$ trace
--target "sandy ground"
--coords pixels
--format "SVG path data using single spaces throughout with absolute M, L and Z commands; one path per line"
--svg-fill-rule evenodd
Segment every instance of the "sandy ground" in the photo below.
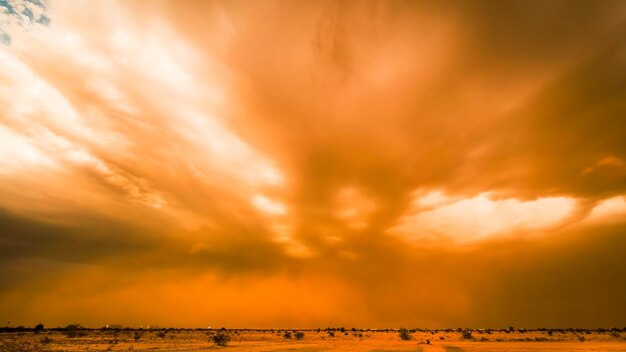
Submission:
M 401 340 L 397 332 L 361 331 L 335 332 L 334 338 L 324 331 L 302 330 L 304 337 L 300 340 L 283 338 L 284 331 L 252 331 L 230 330 L 225 331 L 231 339 L 227 347 L 215 346 L 210 338 L 220 331 L 187 330 L 151 331 L 139 331 L 139 339 L 135 341 L 135 331 L 88 330 L 84 336 L 70 338 L 60 331 L 47 330 L 37 334 L 30 332 L 0 334 L 0 351 L 184 351 L 213 351 L 217 350 L 234 351 L 282 352 L 293 351 L 367 351 L 371 352 L 394 351 L 434 352 L 513 351 L 519 352 L 530 351 L 626 351 L 626 332 L 556 332 L 550 335 L 546 332 L 537 331 L 523 332 L 509 332 L 497 331 L 490 333 L 473 331 L 471 340 L 463 339 L 460 332 L 413 332 L 409 341 Z

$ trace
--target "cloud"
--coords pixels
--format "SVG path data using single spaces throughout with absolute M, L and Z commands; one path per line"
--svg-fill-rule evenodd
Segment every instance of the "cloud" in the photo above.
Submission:
M 222 320 L 209 325 L 307 326 L 341 324 L 456 326 L 542 324 L 542 312 L 550 311 L 550 325 L 623 325 L 624 307 L 620 303 L 626 287 L 612 278 L 623 276 L 619 249 L 625 178 L 624 86 L 626 49 L 623 37 L 624 2 L 615 1 L 581 5 L 559 0 L 549 4 L 481 1 L 470 3 L 349 1 L 343 2 L 223 1 L 99 2 L 53 1 L 32 15 L 51 19 L 48 24 L 22 20 L 4 10 L 0 18 L 0 35 L 7 32 L 11 41 L 0 46 L 0 238 L 3 260 L 0 313 L 16 322 L 38 316 L 64 325 L 78 314 L 95 327 L 114 320 L 129 324 L 206 324 L 199 318 L 169 320 L 175 311 L 197 312 L 190 299 L 178 304 L 166 298 L 190 295 L 200 301 L 204 292 L 231 308 L 241 303 L 260 317 L 235 319 L 216 308 L 201 310 Z M 93 287 L 52 313 L 43 308 L 64 301 L 64 287 L 76 287 L 75 277 L 88 278 Z M 311 308 L 289 304 L 291 299 L 308 300 L 331 290 L 339 291 L 337 303 L 328 298 Z M 270 312 L 247 301 L 274 293 Z M 128 317 L 113 314 L 105 303 L 118 298 Z M 164 302 L 173 308 L 160 314 L 148 307 Z M 40 264 L 52 268 L 49 277 L 36 270 Z M 596 313 L 580 313 L 584 305 L 593 306 Z M 138 296 L 145 300 L 139 308 L 132 305 Z M 604 290 L 606 307 L 597 302 Z
M 593 222 L 595 221 L 602 222 L 609 220 L 621 219 L 622 216 L 626 214 L 626 201 L 624 200 L 624 196 L 616 196 L 602 201 L 597 204 L 591 211 L 588 218 L 584 220 Z
M 573 199 L 561 197 L 541 198 L 531 201 L 519 201 L 515 199 L 492 200 L 488 194 L 480 194 L 474 197 L 460 200 L 451 200 L 437 192 L 431 192 L 414 201 L 418 206 L 413 213 L 401 218 L 400 223 L 389 231 L 419 243 L 424 243 L 446 239 L 464 243 L 480 240 L 495 236 L 509 235 L 522 232 L 529 233 L 548 229 L 557 225 L 569 217 L 575 207 L 575 203 Z M 420 205 L 433 205 L 444 203 L 444 204 L 421 212 Z

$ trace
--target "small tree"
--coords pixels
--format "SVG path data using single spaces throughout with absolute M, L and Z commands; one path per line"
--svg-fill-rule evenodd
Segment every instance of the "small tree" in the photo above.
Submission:
M 40 323 L 36 325 L 33 330 L 36 334 L 40 333 L 44 328 L 44 325 L 41 323 Z
M 211 337 L 211 338 L 215 345 L 222 346 L 226 346 L 230 341 L 230 336 L 222 332 L 221 332 L 217 334 Z
M 411 340 L 411 335 L 410 331 L 404 328 L 400 328 L 398 332 L 401 339 L 406 341 Z
M 300 340 L 304 337 L 304 333 L 300 331 L 299 331 L 295 333 L 294 336 L 297 340 Z

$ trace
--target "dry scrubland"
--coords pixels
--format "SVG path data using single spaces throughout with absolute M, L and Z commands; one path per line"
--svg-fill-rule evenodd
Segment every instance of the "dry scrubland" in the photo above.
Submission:
M 356 329 L 290 330 L 236 330 L 232 329 L 208 330 L 178 329 L 156 330 L 118 330 L 70 328 L 66 329 L 8 331 L 0 332 L 0 351 L 190 351 L 224 350 L 229 351 L 327 351 L 333 350 L 346 351 L 442 351 L 446 352 L 499 351 L 626 351 L 626 329 L 590 330 L 449 330 L 360 330 Z M 227 342 L 225 346 L 219 346 L 220 342 Z

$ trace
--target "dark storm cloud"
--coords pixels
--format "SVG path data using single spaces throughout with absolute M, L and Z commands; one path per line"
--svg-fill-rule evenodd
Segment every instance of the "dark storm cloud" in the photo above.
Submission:
M 47 223 L 18 216 L 2 211 L 0 215 L 0 237 L 2 244 L 0 252 L 5 260 L 23 257 L 33 257 L 43 259 L 74 263 L 90 263 L 98 261 L 102 257 L 118 255 L 126 255 L 131 251 L 137 251 L 146 250 L 148 246 L 145 241 L 141 241 L 131 228 L 122 224 L 109 222 L 96 218 L 86 219 L 86 223 L 81 226 L 67 226 Z

